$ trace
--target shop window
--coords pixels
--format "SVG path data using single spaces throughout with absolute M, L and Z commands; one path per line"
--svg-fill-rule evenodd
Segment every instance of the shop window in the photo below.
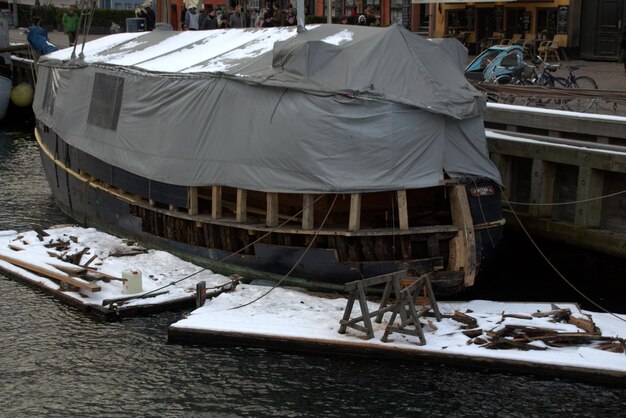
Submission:
M 537 34 L 539 39 L 552 39 L 556 32 L 557 24 L 557 8 L 542 8 L 537 10 Z
M 464 8 L 462 9 L 452 9 L 446 11 L 446 16 L 447 30 L 449 35 L 455 34 L 461 31 L 466 31 L 467 16 L 466 9 Z
M 525 8 L 506 8 L 506 38 L 512 38 L 514 34 L 522 34 L 524 27 L 524 18 Z

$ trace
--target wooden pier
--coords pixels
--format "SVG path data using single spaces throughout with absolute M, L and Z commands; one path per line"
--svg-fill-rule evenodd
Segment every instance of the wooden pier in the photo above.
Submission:
M 531 235 L 558 241 L 619 257 L 626 257 L 626 193 L 619 193 L 626 190 L 626 118 L 601 115 L 587 115 L 514 106 L 490 105 L 485 115 L 485 124 L 491 157 L 501 171 L 505 192 L 503 197 L 508 227 L 519 228 L 519 223 L 514 215 L 513 210 Z

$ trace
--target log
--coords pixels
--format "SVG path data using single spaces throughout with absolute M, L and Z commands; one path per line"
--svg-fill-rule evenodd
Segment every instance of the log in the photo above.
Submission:
M 474 338 L 479 336 L 483 334 L 483 330 L 480 328 L 474 328 L 476 329 L 463 330 L 462 333 L 470 338 Z
M 554 315 L 560 315 L 565 314 L 570 315 L 572 311 L 568 308 L 564 308 L 562 309 L 556 309 L 548 311 L 541 311 L 533 313 L 532 314 L 533 317 L 541 318 L 542 317 L 546 317 Z
M 477 328 L 478 324 L 476 319 L 470 316 L 459 311 L 455 311 L 451 319 L 452 319 L 458 322 L 465 324 L 470 328 Z
M 531 320 L 534 318 L 531 316 L 520 314 L 502 314 L 502 317 L 505 318 L 513 318 L 527 320 Z
M 97 254 L 94 254 L 84 265 L 83 263 L 83 267 L 86 268 L 97 258 Z
M 36 265 L 16 257 L 3 253 L 0 254 L 0 259 L 51 279 L 66 283 L 92 292 L 96 292 L 102 290 L 99 286 L 79 278 L 72 277 L 61 271 L 57 270 L 53 267 L 47 269 L 42 266 Z
M 574 325 L 583 330 L 589 333 L 601 333 L 599 329 L 594 322 L 588 319 L 580 318 L 572 316 L 569 316 L 568 323 Z

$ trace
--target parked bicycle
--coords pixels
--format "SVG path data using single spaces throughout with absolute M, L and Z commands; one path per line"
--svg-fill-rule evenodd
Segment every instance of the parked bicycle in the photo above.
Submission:
M 488 83 L 503 85 L 524 86 L 529 85 L 533 85 L 538 76 L 536 72 L 536 66 L 521 62 L 520 64 L 512 67 L 506 67 L 508 72 L 496 76 L 495 72 L 484 81 Z M 491 93 L 487 95 L 487 99 L 491 101 L 509 104 L 513 104 L 518 96 L 514 94 L 503 94 Z
M 567 66 L 569 72 L 566 78 L 552 75 L 560 68 L 561 64 L 552 64 L 544 63 L 543 71 L 536 79 L 533 84 L 545 87 L 555 87 L 572 88 L 593 90 L 598 88 L 597 84 L 594 79 L 588 76 L 577 76 L 573 73 L 581 67 L 576 66 Z M 554 99 L 555 104 L 565 107 L 571 111 L 580 112 L 584 112 L 590 109 L 596 102 L 596 100 L 582 97 L 572 99 Z M 535 98 L 528 101 L 527 105 L 536 105 L 545 106 L 553 99 L 547 98 Z M 538 56 L 533 62 L 539 66 L 543 61 Z

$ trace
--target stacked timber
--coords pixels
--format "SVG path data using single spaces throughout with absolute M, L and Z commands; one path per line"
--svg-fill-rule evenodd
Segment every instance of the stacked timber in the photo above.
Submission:
M 624 338 L 608 336 L 603 336 L 601 331 L 593 321 L 590 315 L 586 318 L 578 316 L 574 316 L 569 308 L 560 308 L 553 304 L 553 309 L 548 311 L 539 311 L 529 315 L 503 312 L 501 321 L 497 326 L 485 332 L 477 327 L 478 321 L 470 315 L 457 311 L 448 317 L 463 324 L 462 333 L 470 338 L 466 344 L 475 344 L 488 349 L 544 350 L 552 348 L 589 345 L 593 348 L 616 353 L 626 353 L 626 342 Z M 553 327 L 546 327 L 544 322 L 539 326 L 531 324 L 534 318 L 549 318 L 549 322 L 556 325 Z M 576 330 L 566 329 L 560 329 L 557 324 L 567 324 L 576 326 Z M 528 321 L 527 325 L 519 321 L 503 323 L 508 319 Z

